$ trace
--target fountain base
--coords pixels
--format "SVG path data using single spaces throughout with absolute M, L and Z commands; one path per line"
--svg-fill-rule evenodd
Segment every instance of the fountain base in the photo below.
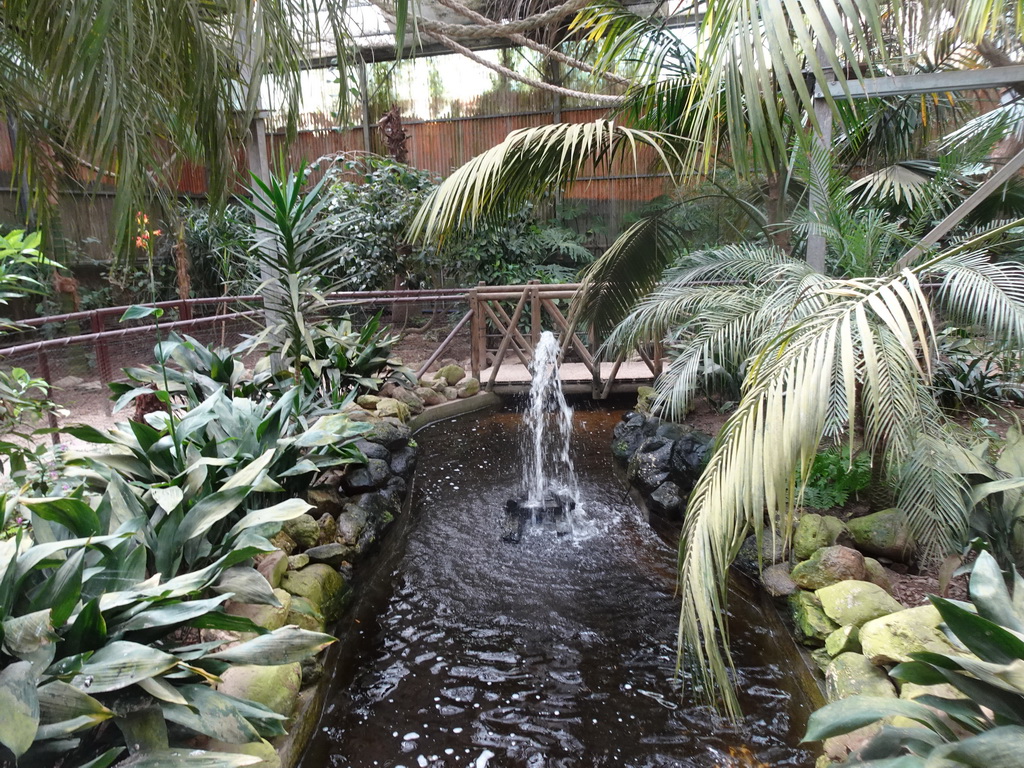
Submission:
M 503 538 L 507 541 L 519 542 L 528 525 L 546 530 L 553 531 L 559 535 L 564 535 L 572 531 L 569 516 L 576 506 L 575 500 L 568 494 L 561 492 L 548 493 L 541 501 L 532 501 L 527 498 L 511 498 L 506 503 L 506 516 L 507 530 Z

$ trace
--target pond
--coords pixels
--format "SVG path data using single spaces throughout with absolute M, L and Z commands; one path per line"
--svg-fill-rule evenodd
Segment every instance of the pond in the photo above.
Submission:
M 547 528 L 529 528 L 518 542 L 509 541 L 505 504 L 521 482 L 520 414 L 508 411 L 436 424 L 416 435 L 422 449 L 410 512 L 385 543 L 385 550 L 359 588 L 359 597 L 340 629 L 342 642 L 322 721 L 301 764 L 304 768 L 434 768 L 465 765 L 475 768 L 627 766 L 645 768 L 734 765 L 810 766 L 814 755 L 796 746 L 810 710 L 784 660 L 770 656 L 778 647 L 760 613 L 737 597 L 732 600 L 733 647 L 745 719 L 735 726 L 681 696 L 676 673 L 675 550 L 655 534 L 614 475 L 609 448 L 611 431 L 622 411 L 581 407 L 575 413 L 573 450 L 586 520 L 572 536 Z

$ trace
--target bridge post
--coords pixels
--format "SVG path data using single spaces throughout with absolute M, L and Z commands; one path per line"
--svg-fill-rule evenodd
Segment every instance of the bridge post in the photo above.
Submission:
M 540 287 L 540 281 L 536 279 L 528 281 L 530 294 L 531 308 L 531 338 L 532 344 L 535 350 L 539 343 L 541 332 L 541 316 Z
M 469 308 L 472 313 L 471 322 L 470 345 L 471 375 L 479 381 L 481 371 L 486 363 L 486 319 L 479 293 L 478 287 L 469 290 Z M 483 286 L 485 282 L 479 281 L 478 286 Z

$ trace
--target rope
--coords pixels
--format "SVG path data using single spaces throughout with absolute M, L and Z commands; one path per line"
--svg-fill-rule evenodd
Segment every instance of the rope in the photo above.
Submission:
M 623 104 L 623 96 L 587 93 L 551 84 L 522 75 L 504 66 L 487 60 L 447 35 L 429 28 L 434 23 L 419 19 L 418 24 L 423 27 L 424 34 L 452 50 L 503 76 L 532 87 L 565 96 L 616 106 Z M 371 4 L 377 7 L 391 19 L 395 18 L 393 11 L 381 0 L 370 0 Z M 589 2 L 589 0 L 570 0 L 560 8 L 576 4 Z M 487 37 L 493 36 L 493 31 L 484 26 L 479 28 L 488 30 Z M 462 25 L 455 25 L 460 29 Z
M 541 13 L 530 16 L 520 20 L 500 24 L 507 34 L 519 34 L 536 30 L 579 10 L 586 6 L 592 0 L 567 0 L 565 2 Z M 484 17 L 487 23 L 475 25 L 449 25 L 442 22 L 429 22 L 438 26 L 436 28 L 440 33 L 463 39 L 485 39 L 495 34 L 490 25 L 498 23 Z M 374 2 L 373 4 L 393 16 L 393 12 Z M 417 19 L 417 24 L 423 23 L 423 19 Z
M 436 0 L 442 5 L 447 7 L 489 29 L 493 30 L 494 34 L 505 37 L 519 45 L 527 47 L 539 52 L 548 57 L 577 69 L 598 75 L 606 80 L 617 84 L 629 86 L 632 81 L 609 72 L 597 71 L 591 65 L 562 53 L 550 47 L 537 42 L 518 33 L 508 33 L 507 26 L 482 15 L 455 0 Z

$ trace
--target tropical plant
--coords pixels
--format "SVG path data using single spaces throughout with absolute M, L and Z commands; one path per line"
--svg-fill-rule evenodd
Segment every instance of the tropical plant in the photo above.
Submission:
M 881 729 L 844 765 L 857 766 L 950 766 L 985 766 L 1009 768 L 1020 764 L 1020 749 L 1024 739 L 1024 685 L 1018 671 L 1024 663 L 1024 610 L 1022 600 L 1024 581 L 1018 573 L 1004 574 L 989 553 L 980 553 L 970 580 L 970 603 L 959 603 L 934 596 L 929 599 L 942 616 L 946 631 L 966 653 L 913 653 L 913 660 L 899 664 L 888 673 L 898 682 L 937 687 L 912 700 L 857 695 L 831 703 L 811 715 L 805 740 L 816 741 L 846 733 L 881 721 Z M 894 716 L 914 722 L 908 727 L 885 720 Z M 949 685 L 958 692 L 952 697 L 947 693 Z
M 261 281 L 258 262 L 250 258 L 248 250 L 253 224 L 251 212 L 238 204 L 228 204 L 219 212 L 207 205 L 189 201 L 181 206 L 178 213 L 184 225 L 185 241 L 192 266 L 191 275 L 194 292 L 200 296 L 244 296 L 256 294 Z
M 803 506 L 821 509 L 827 509 L 844 505 L 850 497 L 867 488 L 871 480 L 870 457 L 865 453 L 858 453 L 852 457 L 849 444 L 817 452 L 806 480 L 798 477 L 798 481 L 803 488 Z
M 991 344 L 962 329 L 951 326 L 942 330 L 937 337 L 937 351 L 935 367 L 934 385 L 944 406 L 959 407 L 985 405 L 990 406 L 1008 402 L 1024 403 L 1024 373 L 1019 350 Z
M 327 202 L 323 212 L 329 237 L 338 245 L 336 263 L 331 266 L 331 275 L 341 286 L 354 290 L 389 290 L 401 284 L 409 288 L 427 287 L 434 281 L 438 265 L 434 247 L 415 245 L 406 241 L 407 225 L 425 197 L 436 185 L 432 174 L 378 155 L 362 155 L 331 167 L 326 174 L 330 180 L 324 192 Z
M 230 194 L 237 149 L 246 136 L 264 77 L 274 77 L 280 104 L 293 128 L 298 109 L 303 40 L 330 35 L 340 45 L 345 32 L 340 3 L 315 0 L 273 0 L 256 4 L 243 0 L 211 3 L 206 0 L 141 0 L 127 4 L 93 0 L 14 0 L 0 10 L 2 61 L 0 80 L 4 117 L 13 129 L 15 154 L 32 187 L 28 204 L 47 214 L 63 179 L 109 182 L 115 186 L 114 227 L 127 253 L 133 214 L 154 193 L 171 203 L 181 162 L 194 159 L 209 169 L 210 192 L 216 201 Z
M 43 292 L 44 285 L 32 275 L 39 266 L 56 267 L 61 266 L 43 256 L 39 249 L 41 242 L 41 233 L 26 234 L 24 230 L 14 230 L 4 235 L 0 235 L 0 306 L 6 306 L 9 300 Z M 10 321 L 0 317 L 0 333 L 14 328 Z

